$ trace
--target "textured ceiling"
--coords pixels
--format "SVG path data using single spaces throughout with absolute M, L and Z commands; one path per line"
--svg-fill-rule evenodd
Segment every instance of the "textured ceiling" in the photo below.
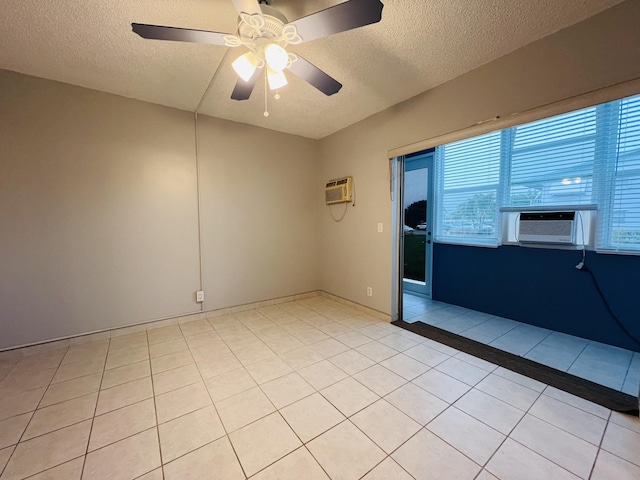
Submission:
M 233 49 L 221 66 L 226 47 L 142 39 L 131 31 L 130 22 L 168 25 L 235 33 L 237 16 L 230 0 L 2 0 L 0 8 L 0 68 L 28 74 L 187 110 L 194 112 L 219 64 L 219 74 L 201 108 L 201 113 L 312 138 L 321 138 L 536 40 L 589 17 L 622 0 L 382 0 L 385 5 L 380 23 L 289 48 L 330 74 L 345 86 L 337 95 L 327 97 L 292 75 L 277 101 L 269 94 L 269 118 L 263 117 L 264 87 L 260 81 L 251 98 L 243 103 L 229 99 L 236 77 L 229 63 L 241 52 Z M 273 0 L 272 4 L 292 20 L 339 3 L 341 0 Z

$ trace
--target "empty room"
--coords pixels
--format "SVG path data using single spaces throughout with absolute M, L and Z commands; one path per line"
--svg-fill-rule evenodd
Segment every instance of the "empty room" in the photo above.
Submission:
M 5 1 L 0 11 L 0 480 L 179 479 L 478 479 L 640 479 L 640 295 L 640 3 L 636 0 L 215 0 Z

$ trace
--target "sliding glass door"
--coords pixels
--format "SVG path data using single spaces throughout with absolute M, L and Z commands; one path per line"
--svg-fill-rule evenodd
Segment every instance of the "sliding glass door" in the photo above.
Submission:
M 433 209 L 432 193 L 433 152 L 408 155 L 404 160 L 403 208 L 404 212 L 403 239 L 403 288 L 405 292 L 416 293 L 427 297 L 431 297 L 431 285 Z

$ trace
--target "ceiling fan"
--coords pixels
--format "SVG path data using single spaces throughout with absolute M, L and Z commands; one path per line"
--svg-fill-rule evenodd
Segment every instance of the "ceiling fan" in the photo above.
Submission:
M 166 26 L 132 23 L 132 30 L 142 38 L 201 43 L 231 47 L 245 47 L 249 50 L 231 63 L 239 78 L 230 97 L 235 100 L 248 100 L 259 78 L 266 66 L 265 78 L 271 90 L 275 90 L 284 86 L 288 83 L 283 70 L 287 70 L 302 79 L 328 96 L 337 93 L 343 85 L 305 59 L 286 50 L 289 45 L 295 45 L 378 22 L 381 20 L 383 5 L 380 0 L 350 0 L 291 22 L 278 10 L 270 6 L 272 0 L 231 0 L 239 15 L 237 33 L 233 34 Z

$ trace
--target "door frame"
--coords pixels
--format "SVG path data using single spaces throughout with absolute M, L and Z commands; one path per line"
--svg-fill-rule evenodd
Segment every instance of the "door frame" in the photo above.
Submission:
M 432 294 L 433 245 L 434 207 L 434 193 L 433 189 L 434 181 L 434 152 L 432 148 L 431 150 L 403 157 L 400 164 L 402 176 L 401 194 L 399 197 L 399 205 L 401 212 L 401 227 L 404 228 L 405 172 L 427 168 L 427 207 L 426 216 L 428 229 L 425 232 L 425 285 L 421 285 L 404 279 L 404 271 L 400 277 L 402 285 L 402 292 L 406 291 L 416 295 L 431 298 Z M 401 241 L 402 247 L 402 257 L 400 257 L 400 263 L 404 268 L 404 241 Z M 404 232 L 402 231 L 402 240 L 404 240 Z
M 398 320 L 402 320 L 403 310 L 404 244 L 403 240 L 404 210 L 404 168 L 405 156 L 397 156 L 389 159 L 390 198 L 392 202 L 392 223 L 394 226 L 394 233 L 392 237 L 392 282 L 391 303 L 392 321 Z M 432 173 L 431 190 L 432 194 L 431 209 L 431 219 L 435 208 L 434 182 L 432 182 L 436 174 Z M 431 149 L 431 152 L 435 155 L 435 149 Z

